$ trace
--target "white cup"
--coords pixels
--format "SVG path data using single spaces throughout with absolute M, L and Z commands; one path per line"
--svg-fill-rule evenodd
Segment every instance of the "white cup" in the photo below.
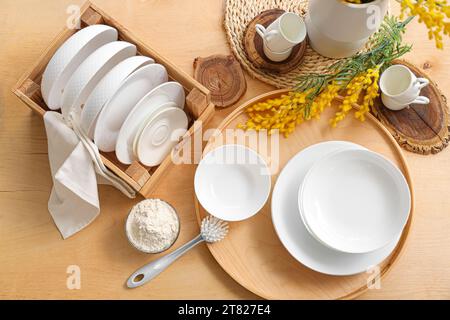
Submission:
M 395 102 L 400 105 L 405 106 L 416 102 L 413 101 L 417 100 L 423 104 L 429 104 L 429 98 L 423 97 L 419 97 L 421 89 L 425 87 L 429 84 L 429 80 L 425 78 L 417 78 L 408 67 L 399 64 L 388 67 L 383 73 L 380 79 L 380 88 L 384 96 L 386 101 Z M 427 103 L 422 102 L 428 101 Z
M 393 98 L 390 97 L 383 93 L 382 92 L 381 97 L 382 101 L 384 106 L 385 106 L 389 109 L 394 111 L 398 111 L 403 109 L 407 107 L 411 104 L 417 104 L 426 105 L 430 103 L 430 102 L 429 98 L 423 96 L 419 96 L 414 100 L 410 102 L 406 103 L 403 103 L 399 102 Z
M 297 14 L 289 12 L 286 12 L 279 17 L 266 28 L 260 24 L 256 24 L 256 31 L 262 38 L 264 42 L 271 51 L 275 53 L 284 53 L 292 49 L 296 45 L 302 42 L 306 37 L 306 26 L 302 18 Z

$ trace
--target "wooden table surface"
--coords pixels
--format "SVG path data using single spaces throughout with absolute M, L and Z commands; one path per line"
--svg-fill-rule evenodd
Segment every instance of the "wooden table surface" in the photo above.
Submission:
M 11 93 L 11 89 L 18 79 L 35 61 L 61 29 L 67 18 L 66 7 L 80 0 L 3 0 L 0 9 L 0 245 L 0 298 L 60 298 L 185 299 L 219 298 L 229 299 L 258 298 L 230 278 L 215 261 L 205 246 L 198 247 L 145 287 L 128 291 L 123 284 L 132 271 L 153 258 L 136 252 L 127 242 L 124 231 L 124 222 L 128 211 L 139 199 L 131 201 L 111 187 L 100 186 L 101 214 L 89 227 L 63 242 L 46 208 L 52 184 L 47 155 L 47 143 L 42 119 L 35 115 Z M 415 217 L 407 246 L 390 273 L 383 279 L 380 290 L 370 290 L 360 297 L 366 299 L 450 298 L 450 196 L 450 150 L 431 156 L 422 156 L 405 152 L 415 184 L 416 198 Z M 99 0 L 94 1 L 142 39 L 192 75 L 192 63 L 195 57 L 230 52 L 222 26 L 224 0 Z M 161 197 L 174 205 L 181 215 L 182 229 L 177 246 L 193 237 L 200 231 L 195 220 L 193 196 L 193 166 L 180 166 L 170 172 L 155 193 L 155 197 Z M 433 42 L 428 41 L 423 27 L 413 23 L 405 39 L 414 44 L 414 51 L 406 58 L 424 68 L 439 85 L 445 94 L 450 97 L 450 41 L 446 41 L 446 51 L 436 51 Z M 246 74 L 248 89 L 241 102 L 274 88 L 252 79 Z M 81 289 L 69 290 L 66 284 L 67 268 L 72 265 L 80 266 L 81 273 Z M 234 108 L 217 111 L 213 122 L 217 124 Z

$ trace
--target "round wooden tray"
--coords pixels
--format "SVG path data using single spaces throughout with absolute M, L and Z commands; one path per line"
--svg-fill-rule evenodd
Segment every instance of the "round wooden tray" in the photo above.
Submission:
M 221 242 L 207 246 L 216 260 L 229 275 L 248 290 L 266 299 L 351 299 L 363 293 L 367 288 L 368 279 L 374 274 L 367 273 L 351 276 L 329 276 L 314 271 L 302 265 L 289 254 L 276 235 L 271 218 L 270 202 L 259 213 L 246 221 L 231 223 L 229 235 Z M 273 176 L 273 185 L 281 170 L 292 157 L 304 148 L 316 143 L 331 140 L 345 140 L 358 143 L 389 158 L 401 169 L 409 184 L 412 198 L 410 217 L 400 241 L 393 253 L 379 265 L 382 277 L 388 272 L 399 255 L 405 243 L 410 229 L 414 204 L 413 186 L 408 167 L 401 149 L 391 135 L 372 115 L 368 115 L 365 122 L 361 122 L 350 115 L 336 128 L 331 128 L 328 121 L 337 109 L 329 107 L 319 119 L 302 124 L 287 138 L 279 137 L 280 150 L 279 169 Z M 260 101 L 276 97 L 289 91 L 279 90 L 259 96 L 239 107 L 222 122 L 218 128 L 222 133 L 226 129 L 235 129 L 237 124 L 246 122 L 247 117 L 243 111 L 246 107 Z M 204 153 L 224 143 L 223 135 L 217 134 L 210 139 L 205 149 Z M 196 200 L 196 212 L 198 221 L 205 217 L 207 213 Z M 243 143 L 236 139 L 235 143 Z
M 294 47 L 290 56 L 285 61 L 275 62 L 268 59 L 264 53 L 262 38 L 256 33 L 256 24 L 260 24 L 267 27 L 286 11 L 279 9 L 270 9 L 272 10 L 267 10 L 261 13 L 252 20 L 248 25 L 245 32 L 243 43 L 249 61 L 257 68 L 280 74 L 287 73 L 298 67 L 303 61 L 307 45 L 307 39 Z

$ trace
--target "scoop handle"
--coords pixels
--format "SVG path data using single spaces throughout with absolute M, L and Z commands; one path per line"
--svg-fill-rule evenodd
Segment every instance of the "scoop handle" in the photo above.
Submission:
M 204 241 L 201 235 L 199 235 L 189 242 L 185 244 L 171 253 L 147 264 L 139 269 L 131 275 L 127 281 L 127 288 L 135 288 L 140 286 L 146 283 L 151 280 L 157 276 L 168 267 L 176 260 L 198 244 Z

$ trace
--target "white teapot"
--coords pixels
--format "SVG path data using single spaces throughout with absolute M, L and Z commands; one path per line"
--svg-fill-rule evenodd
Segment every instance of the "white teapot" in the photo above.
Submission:
M 333 58 L 342 58 L 351 56 L 358 52 L 365 44 L 368 40 L 370 36 L 378 30 L 388 9 L 389 4 L 389 0 L 375 0 L 368 3 L 356 4 L 347 2 L 344 0 L 309 0 L 308 13 L 306 17 L 307 28 L 310 44 L 315 51 L 325 56 Z

